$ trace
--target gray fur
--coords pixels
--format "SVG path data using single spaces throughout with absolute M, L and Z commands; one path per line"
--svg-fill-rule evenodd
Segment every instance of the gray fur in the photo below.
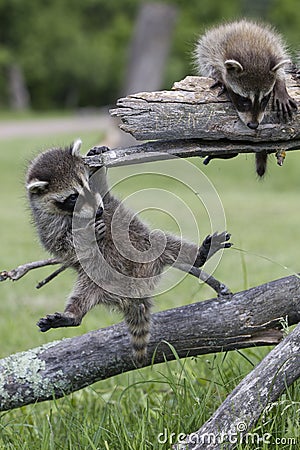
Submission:
M 242 20 L 221 25 L 207 31 L 198 41 L 195 51 L 195 59 L 199 73 L 204 76 L 211 77 L 216 81 L 215 85 L 222 86 L 222 92 L 226 92 L 233 103 L 242 122 L 252 129 L 256 129 L 263 120 L 266 107 L 271 97 L 273 108 L 282 120 L 286 120 L 297 107 L 296 103 L 289 95 L 286 88 L 284 66 L 290 62 L 286 47 L 280 35 L 275 32 L 270 26 L 256 23 L 248 20 Z M 257 163 L 257 171 L 262 177 L 266 168 L 266 158 L 264 163 L 262 157 Z
M 64 313 L 53 313 L 39 320 L 38 325 L 42 331 L 58 327 L 79 325 L 85 314 L 97 304 L 103 304 L 121 311 L 127 324 L 131 337 L 136 363 L 141 364 L 145 358 L 150 332 L 150 314 L 152 303 L 151 297 L 165 266 L 180 262 L 199 267 L 205 263 L 206 259 L 220 249 L 230 247 L 229 236 L 226 232 L 206 237 L 200 248 L 196 245 L 182 240 L 168 233 L 151 233 L 150 229 L 131 211 L 108 191 L 105 168 L 101 168 L 95 173 L 85 166 L 82 159 L 71 147 L 64 149 L 51 149 L 39 155 L 31 164 L 28 171 L 26 184 L 33 218 L 42 244 L 50 253 L 61 260 L 63 264 L 75 269 L 78 275 L 73 291 L 69 297 Z M 74 211 L 68 211 L 70 196 L 77 192 L 79 196 Z

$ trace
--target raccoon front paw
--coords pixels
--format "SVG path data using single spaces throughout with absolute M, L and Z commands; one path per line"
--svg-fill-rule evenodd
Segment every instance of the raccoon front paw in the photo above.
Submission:
M 297 81 L 299 81 L 300 77 L 300 69 L 298 70 L 297 70 L 296 66 L 294 70 L 292 73 L 293 80 L 294 79 Z
M 278 116 L 280 120 L 286 120 L 292 117 L 293 112 L 297 111 L 297 104 L 295 100 L 291 97 L 289 95 L 287 91 L 284 83 L 279 83 L 279 82 L 275 84 L 273 97 L 272 100 L 272 109 L 277 112 L 277 116 Z
M 40 319 L 37 323 L 37 325 L 40 329 L 41 332 L 45 332 L 52 328 L 59 328 L 61 327 L 76 326 L 80 324 L 75 320 L 74 316 L 73 318 L 62 313 L 56 312 L 54 314 L 50 314 L 45 317 Z
M 286 120 L 292 118 L 292 114 L 297 110 L 297 105 L 295 101 L 289 96 L 283 100 L 274 96 L 273 103 L 273 108 L 277 113 L 278 118 L 281 120 Z
M 229 242 L 231 235 L 225 231 L 221 233 L 216 232 L 212 235 L 208 235 L 204 240 L 199 248 L 198 255 L 194 264 L 195 267 L 199 267 L 203 266 L 207 259 L 208 259 L 221 249 L 226 248 L 230 248 L 233 244 Z
M 100 155 L 110 150 L 107 146 L 96 146 L 89 150 L 89 151 L 86 156 L 91 156 Z
M 101 219 L 99 219 L 95 221 L 95 226 L 94 224 L 95 230 L 95 232 L 97 241 L 100 241 L 104 239 L 105 238 L 106 230 L 106 226 L 103 220 Z
M 221 82 L 221 81 L 217 80 L 210 86 L 210 89 L 213 89 L 220 88 L 219 93 L 218 91 L 217 97 L 219 97 L 227 92 L 226 86 Z

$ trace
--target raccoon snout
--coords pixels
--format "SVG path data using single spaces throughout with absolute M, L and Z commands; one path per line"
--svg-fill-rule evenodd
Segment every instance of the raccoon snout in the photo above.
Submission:
M 257 129 L 259 125 L 259 123 L 257 122 L 248 122 L 247 125 L 250 129 Z

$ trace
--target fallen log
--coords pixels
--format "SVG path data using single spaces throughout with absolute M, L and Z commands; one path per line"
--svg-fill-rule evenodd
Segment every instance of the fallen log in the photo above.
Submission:
M 251 429 L 255 424 L 267 406 L 277 400 L 287 387 L 300 377 L 300 323 L 298 326 L 253 369 L 231 393 L 208 421 L 197 431 L 191 434 L 182 442 L 174 446 L 173 449 L 198 450 L 229 450 L 235 448 L 237 444 L 250 443 L 254 448 L 258 448 L 263 439 L 265 444 L 272 444 L 271 435 L 262 437 L 259 433 L 251 433 Z
M 151 140 L 149 142 L 129 147 L 116 148 L 101 157 L 94 157 L 86 161 L 92 165 L 105 165 L 110 168 L 117 165 L 130 164 L 179 157 L 183 158 L 195 156 L 206 157 L 221 156 L 233 157 L 240 153 L 249 153 L 264 152 L 277 154 L 278 164 L 282 165 L 286 151 L 296 150 L 300 149 L 300 107 L 293 115 L 292 120 L 283 121 L 278 118 L 277 114 L 268 107 L 263 121 L 256 130 L 252 130 L 240 121 L 232 104 L 225 94 L 218 96 L 218 89 L 210 89 L 213 81 L 209 78 L 188 76 L 183 80 L 175 83 L 171 91 L 143 92 L 130 95 L 117 101 L 117 107 L 110 111 L 111 115 L 121 121 L 120 128 L 138 140 Z M 300 98 L 299 79 L 295 79 L 292 75 L 287 75 L 287 87 L 290 94 L 300 106 Z
M 300 322 L 300 280 L 298 276 L 289 276 L 233 295 L 231 299 L 213 299 L 153 314 L 152 319 L 152 332 L 148 350 L 148 359 L 144 366 L 158 363 L 178 357 L 186 357 L 257 346 L 278 344 L 283 337 L 282 320 L 291 325 Z M 35 402 L 58 398 L 96 382 L 136 368 L 131 356 L 129 336 L 125 324 L 121 323 L 116 325 L 80 336 L 49 343 L 43 346 L 7 357 L 0 361 L 0 410 L 4 411 Z
M 121 121 L 120 129 L 131 134 L 138 140 L 148 140 L 200 139 L 217 141 L 222 140 L 238 140 L 242 142 L 271 142 L 284 141 L 300 138 L 300 113 L 299 109 L 293 116 L 292 120 L 285 123 L 281 122 L 276 113 L 271 110 L 271 101 L 268 107 L 263 121 L 255 131 L 251 129 L 241 122 L 231 102 L 225 94 L 219 95 L 219 89 L 211 89 L 212 79 L 201 77 L 189 76 L 174 84 L 173 88 L 169 91 L 143 92 L 129 95 L 117 101 L 117 108 L 110 110 L 112 117 L 118 117 Z M 299 81 L 294 79 L 291 75 L 287 75 L 287 87 L 290 95 L 299 103 L 300 99 Z

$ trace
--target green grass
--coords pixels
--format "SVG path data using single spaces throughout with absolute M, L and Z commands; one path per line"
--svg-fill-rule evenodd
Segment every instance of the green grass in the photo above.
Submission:
M 270 158 L 268 174 L 263 181 L 257 181 L 254 171 L 252 156 L 241 156 L 231 161 L 213 161 L 206 168 L 199 157 L 189 161 L 169 161 L 109 170 L 111 183 L 116 185 L 114 189 L 153 226 L 182 234 L 189 239 L 201 239 L 211 232 L 211 221 L 214 229 L 223 227 L 222 204 L 235 247 L 225 252 L 214 273 L 234 291 L 240 290 L 299 271 L 298 251 L 299 231 L 299 154 L 290 152 L 282 169 L 277 167 L 274 158 Z M 122 375 L 100 382 L 62 399 L 24 407 L 0 414 L 0 449 L 79 449 L 120 450 L 169 449 L 179 433 L 190 433 L 199 428 L 211 415 L 243 377 L 267 354 L 270 348 L 259 348 L 176 361 Z M 120 320 L 120 316 L 98 307 L 88 314 L 80 327 L 72 329 L 57 329 L 44 334 L 37 331 L 36 320 L 46 314 L 61 309 L 72 286 L 73 275 L 65 273 L 37 292 L 34 285 L 50 272 L 48 268 L 37 270 L 15 283 L 1 283 L 0 320 L 1 357 L 58 339 L 82 334 L 90 330 L 110 325 Z M 27 261 L 40 259 L 46 256 L 40 247 L 31 224 L 23 185 L 27 162 L 39 151 L 53 145 L 67 144 L 78 136 L 65 135 L 0 141 L 0 203 L 1 207 L 0 236 L 0 269 L 9 269 Z M 263 449 L 291 449 L 298 448 L 288 438 L 299 438 L 299 418 L 300 404 L 299 383 L 295 383 L 261 418 L 256 428 L 258 434 L 270 433 L 272 444 L 244 445 L 239 448 L 250 450 L 257 447 Z M 163 281 L 155 302 L 155 310 L 165 309 L 213 297 L 213 292 L 206 286 L 200 285 L 191 277 L 182 278 L 182 274 L 174 270 L 169 270 Z M 85 151 L 98 142 L 99 136 L 95 133 L 81 133 Z M 211 181 L 220 197 L 220 203 L 203 176 L 201 170 Z M 163 444 L 158 441 L 160 432 L 160 442 L 168 435 L 167 443 Z M 276 445 L 275 438 L 286 439 Z M 205 206 L 199 199 L 204 194 Z

